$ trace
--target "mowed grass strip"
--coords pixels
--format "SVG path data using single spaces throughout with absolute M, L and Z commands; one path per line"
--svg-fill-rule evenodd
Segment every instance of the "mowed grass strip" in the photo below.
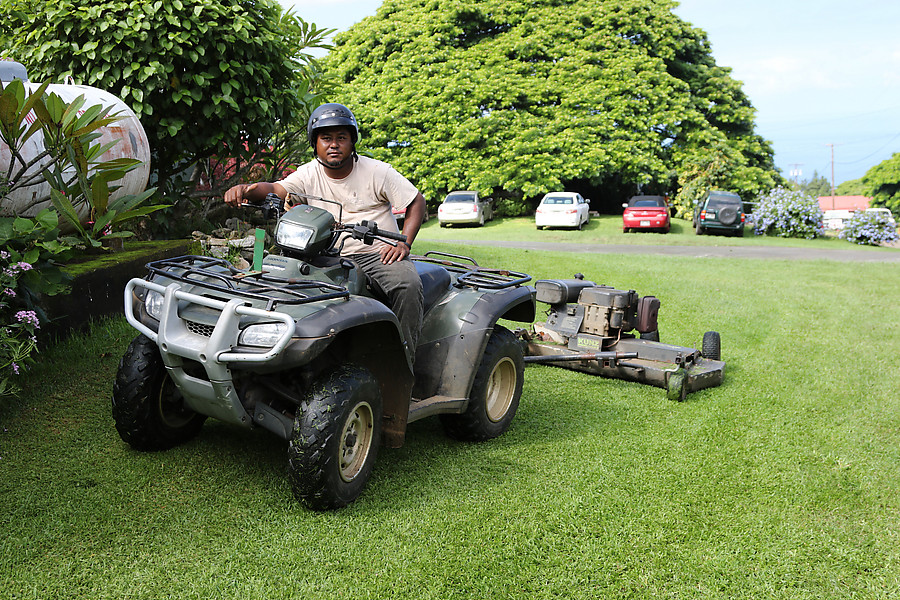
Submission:
M 121 318 L 100 323 L 90 333 L 42 351 L 23 398 L 3 405 L 0 422 L 0 598 L 749 598 L 892 598 L 900 594 L 900 308 L 897 265 L 563 254 L 430 244 L 430 248 L 471 255 L 482 265 L 524 270 L 536 278 L 567 277 L 578 271 L 595 281 L 661 298 L 661 340 L 682 345 L 698 345 L 705 330 L 720 331 L 727 368 L 725 383 L 673 404 L 660 389 L 547 367 L 528 367 L 520 410 L 508 434 L 480 445 L 449 441 L 435 418 L 412 424 L 404 448 L 382 451 L 368 489 L 354 505 L 334 513 L 311 513 L 293 500 L 286 479 L 286 445 L 265 431 L 247 431 L 209 420 L 197 440 L 165 453 L 138 453 L 119 440 L 110 415 L 110 392 L 118 361 L 134 333 Z

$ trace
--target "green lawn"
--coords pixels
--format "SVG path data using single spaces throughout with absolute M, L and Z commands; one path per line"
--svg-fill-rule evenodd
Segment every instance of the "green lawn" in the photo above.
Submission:
M 423 224 L 417 240 L 455 243 L 462 241 L 482 241 L 561 242 L 567 243 L 701 246 L 768 246 L 822 248 L 829 249 L 854 249 L 867 248 L 874 252 L 892 252 L 892 249 L 859 246 L 839 239 L 833 234 L 814 240 L 784 238 L 754 235 L 748 227 L 742 238 L 719 235 L 695 235 L 690 220 L 672 219 L 671 231 L 667 234 L 651 232 L 622 233 L 622 215 L 604 215 L 592 218 L 582 231 L 564 229 L 536 230 L 533 217 L 498 218 L 486 223 L 483 227 L 459 225 L 441 228 L 435 216 Z
M 576 269 L 595 281 L 659 296 L 662 341 L 698 345 L 704 330 L 719 330 L 727 367 L 725 383 L 673 404 L 660 389 L 546 367 L 529 367 L 519 414 L 506 436 L 481 444 L 458 443 L 445 437 L 436 418 L 413 423 L 403 449 L 382 451 L 368 489 L 354 505 L 334 513 L 312 513 L 293 501 L 286 478 L 286 445 L 264 431 L 245 431 L 209 420 L 198 440 L 164 453 L 138 453 L 121 442 L 112 424 L 109 396 L 118 359 L 133 334 L 122 319 L 104 323 L 90 333 L 44 351 L 21 400 L 0 407 L 0 599 L 11 598 L 477 599 L 484 598 L 898 598 L 900 586 L 900 265 L 890 264 L 566 254 L 427 244 L 429 248 L 474 255 L 481 264 L 527 271 L 537 278 L 570 276 Z M 475 233 L 479 230 L 439 230 L 433 220 L 434 234 Z

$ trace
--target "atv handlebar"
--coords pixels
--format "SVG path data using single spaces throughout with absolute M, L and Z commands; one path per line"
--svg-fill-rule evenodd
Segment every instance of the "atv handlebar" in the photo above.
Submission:
M 352 225 L 337 224 L 335 227 L 335 232 L 347 232 L 355 239 L 362 240 L 364 244 L 371 245 L 376 238 L 395 247 L 397 241 L 406 243 L 408 238 L 404 234 L 387 231 L 379 229 L 375 221 L 364 220 L 358 224 Z
M 376 239 L 396 247 L 396 241 L 407 243 L 407 236 L 401 234 L 379 229 L 375 221 L 364 220 L 357 224 L 351 224 L 335 223 L 333 230 L 335 234 L 348 234 L 355 239 L 362 240 L 364 244 L 371 245 Z M 262 210 L 264 218 L 268 220 L 279 218 L 285 213 L 284 202 L 277 194 L 269 193 L 260 204 L 245 203 L 241 206 L 250 206 Z M 315 197 L 309 197 L 315 199 L 340 205 L 335 202 Z
M 242 207 L 250 207 L 261 210 L 263 214 L 263 218 L 267 220 L 278 219 L 285 212 L 284 207 L 284 202 L 277 194 L 269 193 L 260 204 L 255 204 L 248 202 L 244 202 L 239 205 Z

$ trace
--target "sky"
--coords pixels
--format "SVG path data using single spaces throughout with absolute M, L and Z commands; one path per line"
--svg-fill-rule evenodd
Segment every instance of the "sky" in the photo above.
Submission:
M 900 19 L 900 3 L 896 0 L 705 0 L 682 0 L 675 14 L 707 33 L 717 65 L 729 67 L 757 111 L 757 132 L 773 144 L 776 165 L 785 177 L 797 181 L 810 180 L 815 173 L 837 184 L 862 177 L 867 170 L 900 151 L 900 37 L 896 32 Z M 376 12 L 382 0 L 280 0 L 285 7 L 294 7 L 296 15 L 322 28 L 345 29 Z

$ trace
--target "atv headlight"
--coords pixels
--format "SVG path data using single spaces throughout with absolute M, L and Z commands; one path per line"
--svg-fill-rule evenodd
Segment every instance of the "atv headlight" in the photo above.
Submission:
M 266 323 L 251 325 L 244 329 L 239 338 L 239 343 L 243 345 L 257 347 L 272 348 L 286 331 L 286 324 L 280 323 Z
M 295 223 L 283 220 L 280 221 L 275 234 L 275 241 L 280 247 L 284 247 L 298 251 L 305 251 L 315 232 L 314 228 L 309 227 Z
M 145 309 L 148 315 L 158 321 L 160 320 L 164 300 L 164 296 L 158 292 L 153 290 L 148 290 L 144 302 Z

